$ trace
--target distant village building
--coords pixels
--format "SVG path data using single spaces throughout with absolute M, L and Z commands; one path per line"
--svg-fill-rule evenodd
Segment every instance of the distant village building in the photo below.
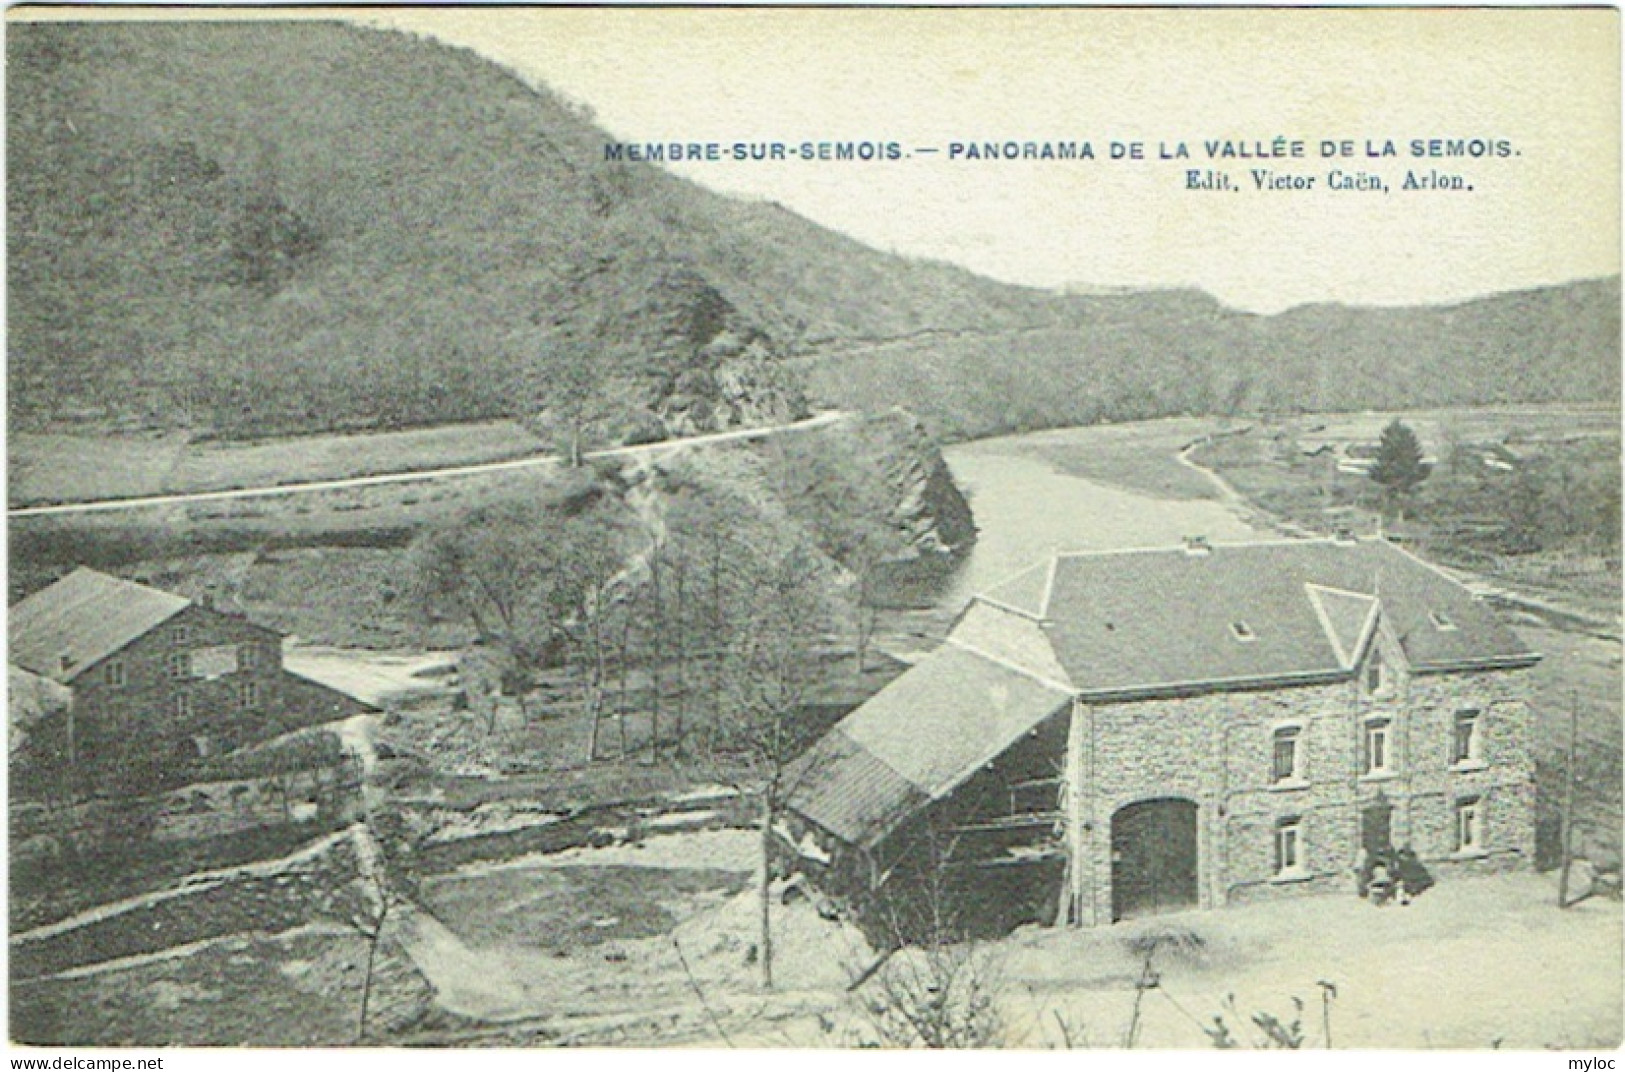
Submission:
M 13 786 L 70 784 L 79 790 L 147 792 L 178 781 L 199 761 L 306 726 L 329 722 L 373 710 L 368 704 L 284 669 L 280 634 L 236 616 L 166 592 L 83 567 L 9 608 Z
M 970 602 L 943 645 L 835 726 L 791 771 L 787 835 L 811 880 L 855 908 L 920 899 L 932 877 L 1002 925 L 1038 920 L 1093 925 L 1168 910 L 1204 908 L 1307 890 L 1353 890 L 1361 856 L 1410 845 L 1433 870 L 1522 868 L 1533 861 L 1535 823 L 1527 671 L 1539 658 L 1456 581 L 1383 540 L 1344 538 L 1058 555 Z

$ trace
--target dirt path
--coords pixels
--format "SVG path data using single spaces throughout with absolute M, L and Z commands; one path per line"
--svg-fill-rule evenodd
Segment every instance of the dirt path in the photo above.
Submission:
M 398 944 L 434 990 L 436 1003 L 456 1015 L 486 1023 L 498 1023 L 536 1016 L 541 1011 L 526 999 L 524 988 L 514 979 L 500 958 L 471 951 L 451 930 L 418 905 L 410 904 L 392 913 L 385 934 Z M 381 860 L 381 850 L 363 823 L 350 827 L 360 869 L 370 879 L 376 876 Z
M 8 509 L 9 518 L 97 513 L 220 501 L 260 498 L 388 485 L 559 465 L 557 455 L 541 454 L 510 460 L 337 479 L 300 482 L 228 490 L 144 496 Z M 831 424 L 845 416 L 840 411 L 831 411 L 784 425 L 742 429 L 585 453 L 586 460 L 643 456 L 695 446 L 760 439 L 783 433 Z

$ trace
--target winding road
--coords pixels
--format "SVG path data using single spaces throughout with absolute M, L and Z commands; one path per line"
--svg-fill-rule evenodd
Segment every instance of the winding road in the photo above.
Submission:
M 6 515 L 11 519 L 111 512 L 219 501 L 261 498 L 359 488 L 559 465 L 559 456 L 550 453 L 492 462 L 244 488 L 155 495 L 9 508 Z M 781 425 L 749 428 L 588 452 L 586 460 L 647 455 L 688 447 L 766 438 L 770 436 L 832 424 L 846 415 L 840 411 L 827 411 L 809 418 Z

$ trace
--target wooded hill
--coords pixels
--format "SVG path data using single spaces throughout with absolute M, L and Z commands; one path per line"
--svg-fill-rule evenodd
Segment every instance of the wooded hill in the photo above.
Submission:
M 859 408 L 906 404 L 946 436 L 1186 412 L 1618 398 L 1618 279 L 1489 298 L 1450 308 L 1390 310 L 1308 307 L 1270 318 L 1237 313 L 1194 291 L 1072 297 L 991 282 L 954 267 L 877 253 L 773 205 L 725 199 L 651 167 L 601 161 L 604 136 L 578 108 L 472 53 L 401 33 L 322 23 L 14 24 L 8 35 L 9 414 L 14 431 L 179 428 L 230 438 L 320 430 L 404 427 L 499 416 L 529 417 L 556 401 L 565 367 L 584 363 L 622 430 L 686 430 L 770 418 L 796 408 L 798 380 L 819 403 Z

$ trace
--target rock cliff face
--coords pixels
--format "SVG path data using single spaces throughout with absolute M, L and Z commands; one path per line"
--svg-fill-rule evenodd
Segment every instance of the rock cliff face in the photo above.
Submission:
M 794 461 L 796 472 L 779 477 L 786 507 L 815 530 L 827 527 L 817 515 L 820 511 L 887 513 L 886 525 L 894 532 L 886 557 L 891 565 L 928 568 L 934 563 L 949 565 L 968 549 L 977 535 L 969 504 L 955 484 L 936 443 L 916 416 L 902 408 L 896 408 L 876 414 L 853 415 L 808 435 Z
M 938 446 L 917 417 L 901 408 L 862 421 L 861 433 L 872 441 L 899 496 L 895 517 L 915 558 L 956 557 L 966 554 L 978 535 L 970 505 L 955 483 Z

